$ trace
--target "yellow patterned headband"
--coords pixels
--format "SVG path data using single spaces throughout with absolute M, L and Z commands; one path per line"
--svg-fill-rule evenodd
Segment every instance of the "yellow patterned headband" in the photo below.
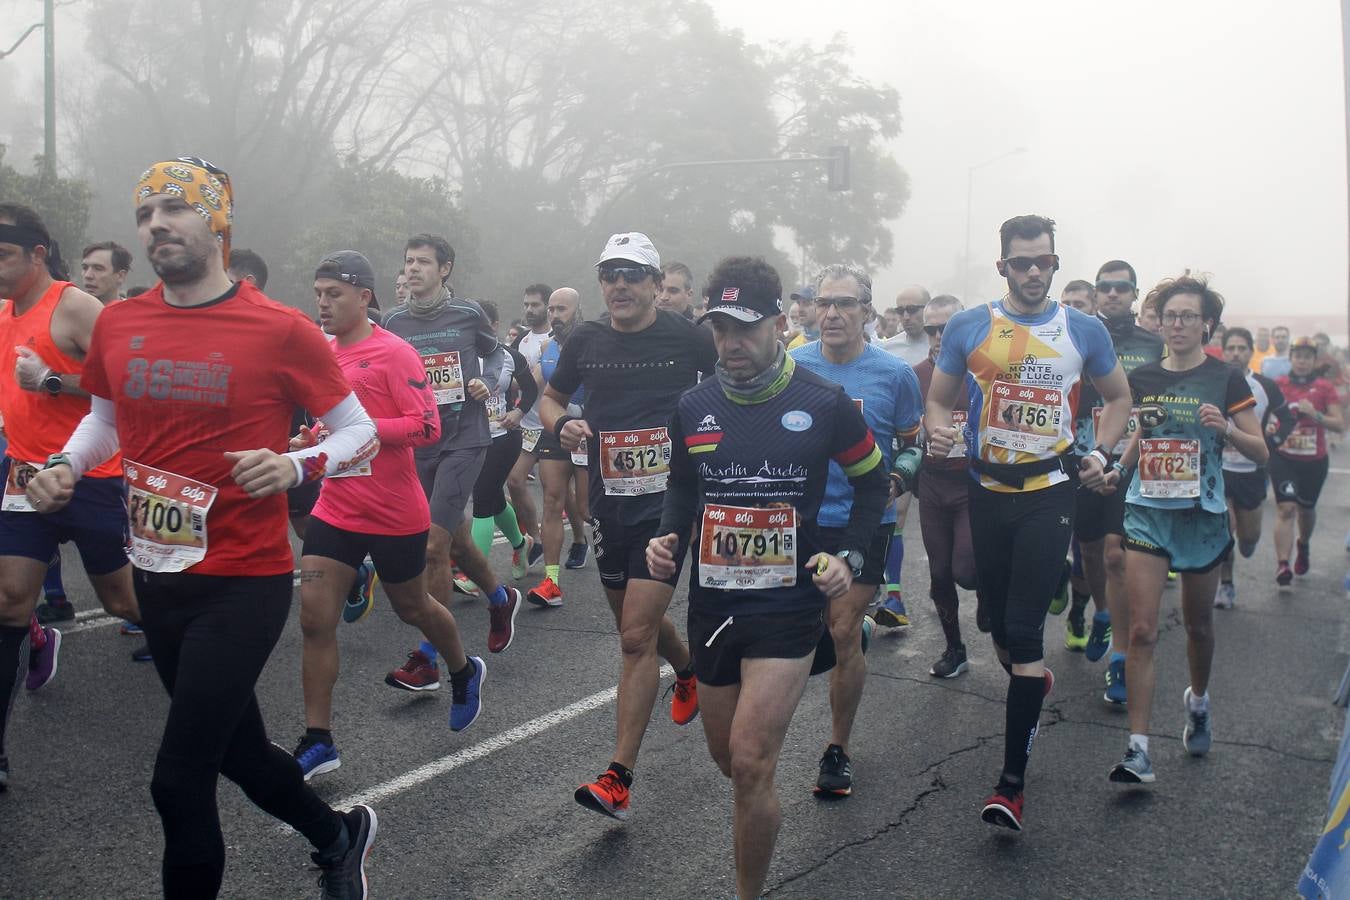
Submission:
M 233 215 L 232 194 L 229 175 L 200 158 L 182 157 L 175 160 L 156 163 L 142 175 L 135 190 L 134 199 L 137 206 L 147 198 L 155 194 L 169 194 L 181 198 L 202 215 L 221 247 L 223 264 L 229 266 L 230 235 Z

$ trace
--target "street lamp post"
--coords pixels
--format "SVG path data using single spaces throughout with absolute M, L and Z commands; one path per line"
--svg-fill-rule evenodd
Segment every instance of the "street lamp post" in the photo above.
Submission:
M 1019 146 L 982 162 L 968 167 L 966 215 L 965 220 L 965 254 L 963 260 L 963 291 L 962 302 L 971 303 L 970 290 L 971 228 L 973 189 L 973 177 L 976 170 L 986 167 L 1009 157 L 1026 152 L 1026 147 Z

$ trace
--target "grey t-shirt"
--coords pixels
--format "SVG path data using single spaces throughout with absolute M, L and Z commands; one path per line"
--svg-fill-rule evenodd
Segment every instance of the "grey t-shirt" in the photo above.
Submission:
M 455 297 L 451 291 L 448 301 L 431 316 L 416 315 L 403 303 L 385 315 L 384 327 L 410 343 L 422 358 L 432 389 L 436 393 L 442 428 L 440 441 L 433 445 L 415 450 L 417 458 L 431 458 L 449 450 L 485 447 L 491 444 L 485 405 L 469 396 L 464 386 L 472 379 L 481 377 L 479 357 L 489 358 L 495 353 L 504 353 L 484 312 L 476 301 Z

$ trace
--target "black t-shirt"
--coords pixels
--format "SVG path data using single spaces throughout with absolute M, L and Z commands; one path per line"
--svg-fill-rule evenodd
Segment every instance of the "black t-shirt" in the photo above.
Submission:
M 645 432 L 666 428 L 682 392 L 698 383 L 699 374 L 714 374 L 717 357 L 710 333 L 674 313 L 659 309 L 653 324 L 639 332 L 614 331 L 607 317 L 579 324 L 568 337 L 548 385 L 568 398 L 585 386 L 584 418 L 596 437 L 588 442 L 590 511 L 594 517 L 617 518 L 624 526 L 660 519 L 665 479 L 664 473 L 638 477 L 638 473 L 663 472 L 670 453 L 669 443 Z M 645 449 L 646 460 L 639 456 L 636 468 L 631 452 L 626 460 L 614 452 Z M 602 467 L 602 446 L 608 455 Z

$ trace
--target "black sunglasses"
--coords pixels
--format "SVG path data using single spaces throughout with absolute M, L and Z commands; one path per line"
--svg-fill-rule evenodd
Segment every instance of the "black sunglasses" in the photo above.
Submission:
M 938 325 L 924 325 L 923 329 L 928 336 L 937 336 L 943 333 L 947 324 L 945 323 Z
M 1059 265 L 1059 257 L 1055 254 L 1045 254 L 1032 257 L 1010 257 L 1003 260 L 1006 267 L 1017 272 L 1025 272 L 1035 265 L 1040 271 L 1056 270 Z
M 1096 291 L 1105 294 L 1113 291 L 1120 294 L 1130 293 L 1136 289 L 1136 283 L 1126 280 L 1099 280 L 1096 284 Z
M 908 315 L 917 315 L 922 313 L 925 307 L 923 304 L 916 304 L 896 307 L 901 313 Z
M 640 283 L 653 274 L 652 270 L 644 266 L 616 266 L 599 269 L 599 279 L 605 284 L 615 284 L 621 277 L 628 284 L 636 284 Z

